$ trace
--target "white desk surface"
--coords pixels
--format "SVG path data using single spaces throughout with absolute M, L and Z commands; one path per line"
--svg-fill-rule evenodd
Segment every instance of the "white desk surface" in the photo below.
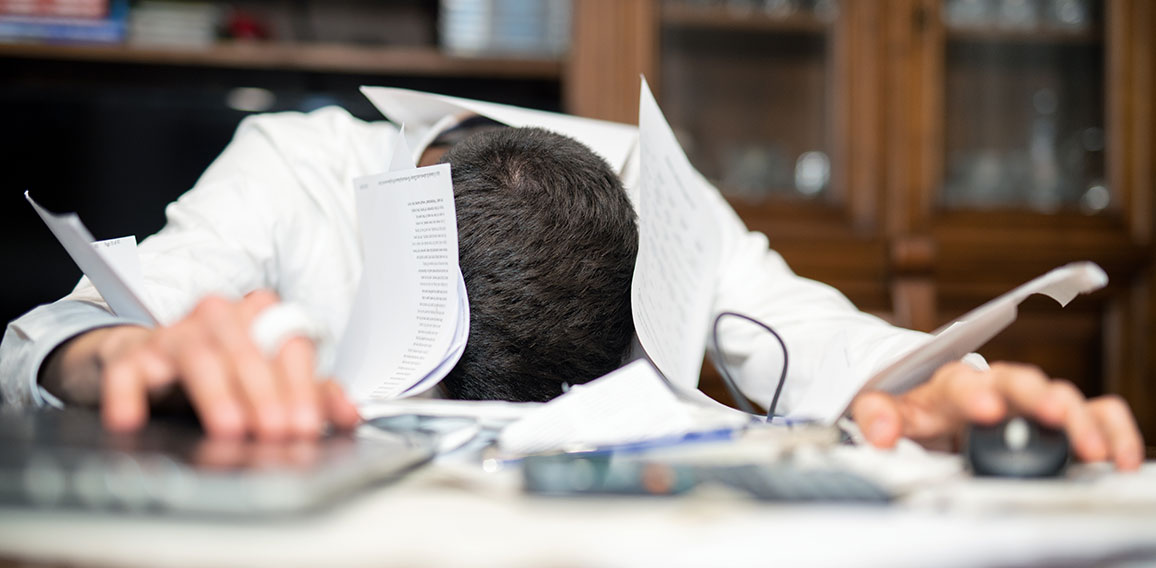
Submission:
M 955 480 L 918 493 L 904 503 L 886 507 L 794 506 L 761 503 L 718 491 L 675 498 L 607 498 L 557 499 L 522 495 L 517 472 L 484 473 L 472 466 L 434 465 L 396 483 L 370 490 L 326 511 L 301 518 L 258 521 L 231 521 L 139 515 L 0 509 L 0 558 L 70 565 L 157 566 L 736 566 L 885 566 L 1156 565 L 1156 463 L 1148 463 L 1139 474 L 1099 474 L 1095 481 L 1030 482 Z

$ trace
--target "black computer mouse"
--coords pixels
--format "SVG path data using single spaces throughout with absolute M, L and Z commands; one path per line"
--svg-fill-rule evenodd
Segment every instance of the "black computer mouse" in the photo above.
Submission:
M 1063 431 L 1047 427 L 1023 417 L 1013 417 L 991 425 L 972 424 L 968 430 L 964 455 L 973 473 L 978 476 L 987 476 L 1021 478 L 1038 478 L 1059 476 L 1067 469 L 1071 454 L 1068 437 Z

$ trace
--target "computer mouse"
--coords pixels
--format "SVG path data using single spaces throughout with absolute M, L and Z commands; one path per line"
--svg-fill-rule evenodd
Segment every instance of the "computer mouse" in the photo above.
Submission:
M 1038 478 L 1059 476 L 1065 471 L 1070 461 L 1071 452 L 1068 437 L 1063 431 L 1048 427 L 1023 417 L 1013 417 L 991 425 L 972 424 L 968 429 L 964 455 L 973 473 L 977 476 L 1024 478 Z

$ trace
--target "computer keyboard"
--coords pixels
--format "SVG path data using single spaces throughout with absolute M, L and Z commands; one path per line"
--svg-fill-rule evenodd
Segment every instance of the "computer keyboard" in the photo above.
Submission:
M 97 413 L 80 409 L 42 409 L 25 412 L 0 411 L 0 507 L 7 505 L 223 515 L 268 515 L 304 512 L 322 507 L 358 489 L 395 478 L 433 458 L 435 448 L 433 440 L 418 433 L 396 434 L 377 432 L 371 437 L 353 433 L 333 433 L 311 441 L 263 442 L 249 438 L 219 439 L 207 438 L 195 424 L 182 420 L 154 420 L 137 432 L 127 435 L 104 431 Z

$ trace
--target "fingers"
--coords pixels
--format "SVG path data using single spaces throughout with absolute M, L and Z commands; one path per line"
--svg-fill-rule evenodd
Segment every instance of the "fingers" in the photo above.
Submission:
M 294 434 L 300 437 L 314 437 L 320 434 L 322 426 L 322 406 L 320 388 L 313 372 L 315 366 L 313 345 L 305 338 L 292 338 L 286 342 L 275 361 L 275 366 L 285 391 L 285 398 L 289 419 L 290 427 Z
M 896 398 L 882 392 L 875 391 L 866 393 L 856 398 L 852 403 L 851 412 L 863 435 L 873 446 L 884 448 L 892 448 L 905 433 L 903 428 L 904 422 L 899 402 Z
M 936 372 L 929 386 L 929 397 L 935 398 L 937 403 L 943 410 L 945 421 L 944 428 L 954 430 L 966 422 L 993 423 L 1004 417 L 1007 412 L 1007 404 L 995 384 L 999 375 L 995 364 L 990 372 L 983 372 L 965 363 L 958 362 L 946 365 Z
M 243 407 L 232 379 L 232 373 L 226 360 L 212 343 L 201 337 L 188 336 L 175 356 L 181 375 L 181 381 L 204 428 L 209 435 L 221 437 L 237 437 L 243 435 L 249 427 L 251 416 Z
M 1120 470 L 1137 469 L 1144 459 L 1143 440 L 1133 415 L 1125 402 L 1117 396 L 1102 397 L 1088 401 L 1075 385 L 1067 381 L 1050 379 L 1038 368 L 1021 364 L 996 363 L 987 371 L 980 371 L 959 362 L 943 367 L 926 383 L 901 396 L 872 393 L 861 395 L 852 403 L 852 414 L 868 441 L 879 447 L 891 447 L 903 435 L 930 446 L 956 436 L 968 422 L 993 423 L 1013 413 L 1030 416 L 1046 426 L 1065 429 L 1077 459 L 1084 461 L 1112 460 Z
M 135 361 L 123 360 L 106 367 L 102 376 L 102 403 L 101 411 L 104 424 L 112 431 L 131 431 L 139 428 L 147 421 L 148 411 L 147 387 L 142 371 Z
M 856 402 L 864 405 L 858 408 L 853 405 L 855 419 L 862 425 L 859 412 L 871 412 L 875 409 L 891 408 L 888 415 L 896 419 L 899 436 L 910 438 L 930 447 L 947 448 L 954 444 L 957 434 L 968 421 L 994 422 L 1006 414 L 1007 406 L 993 385 L 993 377 L 963 363 L 951 363 L 940 368 L 929 381 L 898 397 L 875 392 L 879 398 L 863 395 Z M 886 437 L 874 438 L 870 433 L 874 426 L 868 424 L 866 433 L 868 440 L 878 446 L 888 447 L 894 443 Z M 882 433 L 890 426 L 876 426 Z
M 1109 448 L 1103 432 L 1083 394 L 1072 384 L 1067 381 L 1057 380 L 1050 383 L 1034 406 L 1024 406 L 1024 412 L 1033 416 L 1043 424 L 1065 430 L 1077 459 L 1084 461 L 1101 461 L 1108 458 Z
M 281 388 L 282 398 L 281 402 L 286 414 L 287 429 L 291 435 L 303 438 L 313 438 L 320 434 L 324 425 L 326 412 L 322 402 L 321 386 L 314 374 L 315 364 L 315 347 L 308 339 L 297 337 L 286 341 L 272 362 L 272 369 Z M 248 329 L 259 313 L 277 303 L 279 298 L 268 290 L 258 290 L 246 296 L 240 305 L 240 311 Z M 246 334 L 246 341 L 253 346 L 251 338 Z
M 1090 412 L 1106 436 L 1113 461 L 1118 469 L 1129 471 L 1138 469 L 1144 459 L 1144 443 L 1136 421 L 1126 402 L 1118 396 L 1109 395 L 1094 399 L 1088 403 Z
M 169 360 L 147 347 L 147 343 L 141 343 L 126 351 L 104 355 L 104 371 L 101 377 L 101 409 L 105 423 L 112 431 L 130 431 L 140 428 L 148 418 L 148 393 L 152 390 L 161 391 L 170 380 L 174 372 Z M 118 338 L 111 338 L 111 342 L 117 342 Z
M 961 421 L 952 428 L 957 429 L 969 422 L 989 424 L 1005 418 L 1009 413 L 1031 416 L 1047 426 L 1065 429 L 1077 457 L 1086 461 L 1098 461 L 1106 458 L 1108 449 L 1099 428 L 1086 405 L 1084 397 L 1074 385 L 1067 381 L 1049 379 L 1039 368 L 1028 365 L 1008 363 L 994 363 L 988 372 L 945 367 L 941 378 L 944 398 L 941 405 L 948 414 L 956 414 Z
M 356 410 L 336 384 L 319 382 L 314 375 L 315 349 L 311 340 L 291 337 L 272 360 L 258 349 L 249 331 L 255 317 L 278 301 L 271 292 L 258 292 L 234 302 L 219 298 L 205 298 L 186 318 L 172 326 L 151 330 L 149 340 L 115 357 L 103 368 L 102 387 L 104 421 L 109 428 L 122 431 L 140 428 L 148 418 L 149 404 L 174 388 L 182 388 L 206 430 L 213 437 L 234 437 L 249 434 L 270 440 L 292 437 L 306 439 L 318 436 L 328 421 L 341 428 L 349 428 L 361 421 Z
M 1077 458 L 1083 461 L 1099 461 L 1114 459 L 1121 468 L 1142 461 L 1143 448 L 1137 428 L 1129 410 L 1118 398 L 1107 398 L 1090 404 L 1076 386 L 1065 380 L 1049 380 L 1038 369 L 1013 365 L 1000 365 L 1001 373 L 996 385 L 1012 400 L 1018 412 L 1034 417 L 1043 424 L 1065 430 Z
M 329 416 L 335 426 L 341 429 L 351 429 L 361 421 L 361 417 L 356 408 L 345 395 L 339 384 L 332 379 L 324 381 L 321 385 L 325 406 Z
M 238 406 L 228 411 L 236 412 L 242 404 L 245 409 L 239 425 L 243 431 L 249 426 L 262 438 L 278 439 L 288 434 L 288 419 L 286 411 L 287 395 L 272 366 L 250 338 L 248 330 L 252 317 L 248 314 L 243 302 L 239 306 L 219 298 L 208 298 L 197 307 L 192 316 L 205 324 L 203 329 L 197 329 L 216 349 L 211 352 L 197 352 L 196 357 L 220 360 L 226 388 L 221 394 L 235 394 L 228 400 L 219 402 L 223 406 Z M 215 385 L 218 378 L 214 375 L 189 374 L 187 382 L 190 393 L 204 387 L 198 383 L 204 379 Z M 225 420 L 223 416 L 202 417 L 202 420 Z M 215 414 L 211 408 L 200 412 L 210 415 Z M 194 371 L 192 365 L 184 365 L 185 370 Z

